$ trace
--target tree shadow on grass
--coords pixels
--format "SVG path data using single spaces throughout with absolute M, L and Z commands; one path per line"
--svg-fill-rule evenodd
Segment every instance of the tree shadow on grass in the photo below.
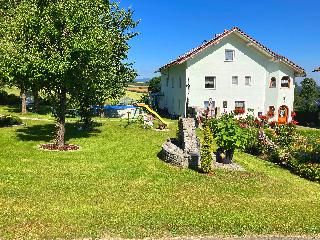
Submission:
M 39 125 L 27 126 L 16 131 L 17 135 L 16 136 L 19 140 L 26 141 L 38 141 L 51 142 L 54 140 L 55 130 L 55 124 L 53 123 L 49 123 L 47 124 Z M 83 138 L 88 138 L 97 134 L 101 132 L 97 127 L 101 126 L 103 124 L 99 123 L 94 123 L 93 128 L 92 130 L 88 131 L 83 130 L 79 130 L 79 124 L 75 123 L 66 123 L 66 128 L 65 141 L 67 142 L 72 139 Z
M 51 107 L 49 106 L 45 106 L 41 105 L 38 112 L 34 112 L 32 108 L 31 110 L 28 106 L 28 113 L 35 113 L 41 115 L 47 115 L 51 113 L 52 111 L 51 112 Z M 19 105 L 3 105 L 7 107 L 7 111 L 10 113 L 15 113 L 20 114 L 21 112 L 21 106 Z

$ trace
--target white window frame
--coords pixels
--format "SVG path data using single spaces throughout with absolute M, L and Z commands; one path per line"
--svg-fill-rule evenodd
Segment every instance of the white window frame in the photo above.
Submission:
M 245 109 L 245 101 L 235 101 L 235 108 L 241 108 Z M 239 106 L 240 105 L 242 106 Z
M 245 76 L 245 86 L 251 86 L 252 84 L 252 77 L 250 76 Z M 249 79 L 248 85 L 247 83 L 247 79 Z
M 205 89 L 216 89 L 216 76 L 205 76 Z M 206 84 L 207 86 L 206 82 L 208 78 L 213 78 L 213 85 L 215 86 L 211 87 L 207 87 Z
M 231 49 L 225 49 L 225 62 L 233 62 L 235 59 L 235 50 Z M 227 59 L 227 52 L 232 52 L 232 59 Z
M 239 77 L 237 76 L 232 76 L 232 86 L 238 86 L 239 84 Z M 235 84 L 233 80 L 236 79 L 237 79 L 237 83 Z

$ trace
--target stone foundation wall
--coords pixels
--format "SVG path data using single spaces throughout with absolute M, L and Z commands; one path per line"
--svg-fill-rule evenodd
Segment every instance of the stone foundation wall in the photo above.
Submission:
M 196 130 L 195 124 L 195 120 L 192 118 L 179 118 L 179 126 L 178 139 L 177 143 L 173 143 L 170 139 L 163 144 L 161 157 L 163 161 L 182 168 L 187 168 L 198 169 L 200 162 L 200 140 L 196 135 L 195 128 Z
M 183 168 L 187 168 L 189 164 L 188 163 L 188 155 L 186 155 L 182 149 L 181 149 L 176 145 L 171 142 L 170 139 L 168 141 L 164 143 L 162 147 L 162 151 L 161 156 L 162 160 L 175 166 Z

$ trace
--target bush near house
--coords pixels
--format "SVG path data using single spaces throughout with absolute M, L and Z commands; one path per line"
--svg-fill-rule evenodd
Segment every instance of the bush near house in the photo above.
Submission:
M 19 96 L 12 94 L 8 94 L 7 91 L 3 90 L 0 90 L 0 105 L 16 105 L 20 104 L 21 101 Z
M 1 116 L 0 114 L 0 127 L 4 127 L 16 125 L 20 125 L 22 124 L 22 120 L 19 117 L 10 115 L 5 115 Z

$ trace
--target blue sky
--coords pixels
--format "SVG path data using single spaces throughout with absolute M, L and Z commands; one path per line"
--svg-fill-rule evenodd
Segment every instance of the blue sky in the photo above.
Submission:
M 171 60 L 200 44 L 205 40 L 211 39 L 216 33 L 220 33 L 227 29 L 237 26 L 260 42 L 276 52 L 289 58 L 302 67 L 306 69 L 308 76 L 315 78 L 320 84 L 320 73 L 311 73 L 314 68 L 320 66 L 320 0 L 266 0 L 262 1 L 244 0 L 166 0 L 120 0 L 121 7 L 130 7 L 135 11 L 134 18 L 142 20 L 136 30 L 140 32 L 139 36 L 130 41 L 131 48 L 129 58 L 139 73 L 139 78 L 156 76 L 154 71 Z

